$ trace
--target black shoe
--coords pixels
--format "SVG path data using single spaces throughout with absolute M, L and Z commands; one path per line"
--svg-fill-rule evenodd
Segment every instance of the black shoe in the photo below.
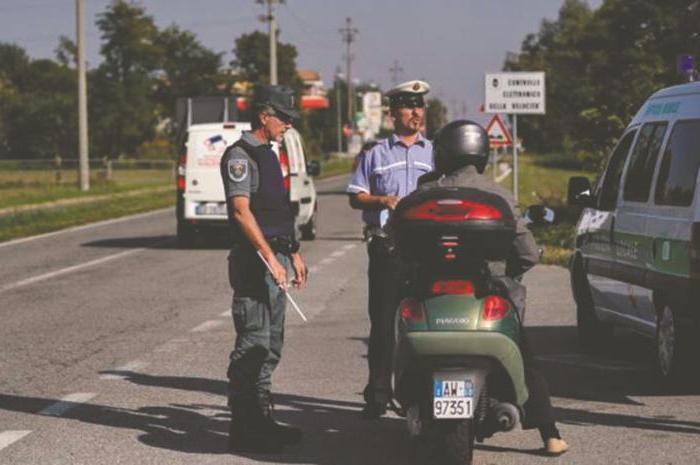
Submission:
M 239 453 L 256 453 L 263 454 L 280 453 L 284 449 L 284 443 L 278 437 L 270 436 L 260 432 L 254 433 L 247 429 L 247 432 L 229 436 L 229 451 Z
M 263 423 L 263 427 L 271 436 L 275 436 L 284 444 L 298 444 L 302 439 L 303 434 L 300 428 L 279 423 L 274 420 L 273 415 L 274 405 L 272 397 L 270 393 L 260 394 L 258 398 L 260 403 L 262 414 L 264 418 Z
M 270 435 L 275 436 L 284 444 L 290 445 L 293 444 L 298 444 L 302 439 L 303 434 L 301 429 L 297 427 L 282 424 L 278 423 L 270 416 L 267 421 L 267 430 L 272 434 Z
M 362 413 L 363 419 L 371 420 L 378 419 L 386 413 L 386 403 L 374 402 L 368 402 L 363 409 Z
M 269 434 L 269 430 L 265 426 L 265 420 L 254 396 L 249 398 L 236 400 L 233 404 L 231 410 L 232 415 L 229 432 L 228 445 L 229 451 L 241 453 L 277 453 L 282 451 L 284 444 L 279 434 Z

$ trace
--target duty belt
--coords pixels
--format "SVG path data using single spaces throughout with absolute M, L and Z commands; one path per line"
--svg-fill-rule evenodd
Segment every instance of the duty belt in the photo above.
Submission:
M 384 239 L 388 238 L 388 234 L 384 230 L 383 228 L 379 226 L 369 225 L 365 225 L 363 229 L 363 240 L 368 242 L 375 238 L 384 238 Z
M 286 236 L 276 236 L 274 237 L 265 237 L 268 243 L 274 252 L 278 253 L 287 254 L 296 253 L 299 249 L 299 243 L 293 238 Z

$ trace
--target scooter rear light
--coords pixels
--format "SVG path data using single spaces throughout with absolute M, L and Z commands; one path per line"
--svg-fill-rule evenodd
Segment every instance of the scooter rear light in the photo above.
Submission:
M 415 220 L 426 220 L 438 222 L 449 222 L 471 220 L 497 220 L 502 219 L 502 214 L 498 209 L 484 204 L 464 200 L 452 199 L 445 199 L 441 200 L 430 200 L 410 208 L 405 211 L 402 216 L 404 219 Z
M 508 301 L 502 297 L 495 295 L 490 295 L 485 298 L 483 307 L 482 318 L 489 321 L 494 321 L 502 319 L 506 316 L 511 307 Z
M 402 319 L 407 322 L 417 323 L 418 322 L 425 322 L 425 312 L 422 303 L 415 299 L 411 298 L 407 298 L 402 300 L 399 306 L 399 312 Z
M 474 287 L 472 282 L 468 280 L 441 280 L 433 283 L 431 290 L 432 294 L 437 295 L 442 294 L 457 295 L 474 294 Z
M 696 281 L 700 281 L 700 222 L 694 222 L 691 227 L 690 250 L 689 249 L 690 263 L 690 278 Z

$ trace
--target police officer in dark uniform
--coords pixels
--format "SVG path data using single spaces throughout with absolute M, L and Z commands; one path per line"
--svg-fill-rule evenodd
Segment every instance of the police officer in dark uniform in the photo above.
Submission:
M 466 120 L 458 120 L 448 124 L 439 131 L 434 140 L 434 159 L 435 171 L 421 177 L 418 182 L 418 190 L 425 190 L 442 187 L 465 187 L 474 188 L 498 195 L 506 200 L 517 220 L 516 235 L 506 262 L 505 275 L 518 281 L 524 273 L 533 267 L 539 261 L 539 253 L 532 234 L 526 227 L 520 215 L 512 194 L 482 174 L 487 164 L 489 143 L 486 131 L 479 124 Z M 525 428 L 538 428 L 544 443 L 544 452 L 550 455 L 561 455 L 568 449 L 568 445 L 563 441 L 555 424 L 547 383 L 543 376 L 534 366 L 534 360 L 523 332 L 520 348 L 524 359 L 526 383 L 531 396 L 525 405 Z M 521 314 L 524 314 L 524 286 L 515 285 L 521 289 L 508 289 L 520 294 L 521 299 L 513 299 Z
M 294 215 L 284 184 L 280 163 L 270 143 L 279 143 L 297 115 L 292 90 L 279 86 L 267 86 L 258 90 L 253 107 L 252 130 L 244 133 L 240 139 L 227 149 L 221 160 L 220 168 L 226 195 L 229 222 L 233 235 L 233 245 L 229 257 L 229 280 L 234 292 L 232 310 L 236 335 L 235 347 L 231 353 L 228 371 L 229 385 L 229 404 L 232 413 L 229 441 L 230 450 L 241 452 L 273 452 L 281 450 L 284 445 L 299 442 L 302 436 L 299 429 L 277 423 L 272 419 L 271 376 L 280 359 L 283 344 L 287 281 L 290 267 L 294 272 L 293 285 L 302 286 L 306 279 L 306 268 L 299 251 L 299 244 L 295 238 Z M 269 271 L 262 258 L 269 264 Z
M 351 179 L 346 190 L 352 208 L 362 209 L 369 260 L 368 279 L 368 311 L 371 325 L 368 350 L 369 378 L 363 394 L 366 404 L 362 412 L 366 419 L 376 419 L 383 415 L 392 397 L 391 386 L 391 373 L 394 337 L 394 317 L 396 309 L 404 293 L 403 284 L 406 280 L 406 274 L 399 259 L 392 251 L 392 245 L 384 229 L 391 213 L 400 199 L 414 191 L 419 177 L 432 170 L 432 144 L 422 135 L 425 113 L 424 95 L 429 91 L 429 84 L 418 79 L 401 83 L 387 92 L 391 116 L 394 122 L 394 133 L 389 137 L 368 146 L 358 155 Z

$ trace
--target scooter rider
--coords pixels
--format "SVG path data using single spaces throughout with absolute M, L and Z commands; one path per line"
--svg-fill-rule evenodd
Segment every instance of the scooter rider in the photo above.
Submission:
M 489 143 L 486 131 L 479 124 L 466 120 L 457 120 L 446 125 L 436 135 L 433 152 L 435 171 L 422 176 L 418 182 L 418 190 L 449 187 L 465 187 L 474 188 L 498 195 L 508 202 L 517 220 L 516 236 L 506 262 L 505 275 L 511 278 L 518 279 L 538 262 L 539 254 L 533 237 L 521 218 L 513 197 L 509 192 L 482 174 L 487 164 Z M 560 455 L 568 449 L 568 445 L 563 441 L 555 424 L 547 383 L 543 376 L 534 366 L 534 361 L 523 332 L 520 348 L 524 359 L 526 384 L 530 393 L 529 399 L 524 406 L 525 414 L 524 428 L 538 428 L 544 442 L 545 452 L 550 455 Z

